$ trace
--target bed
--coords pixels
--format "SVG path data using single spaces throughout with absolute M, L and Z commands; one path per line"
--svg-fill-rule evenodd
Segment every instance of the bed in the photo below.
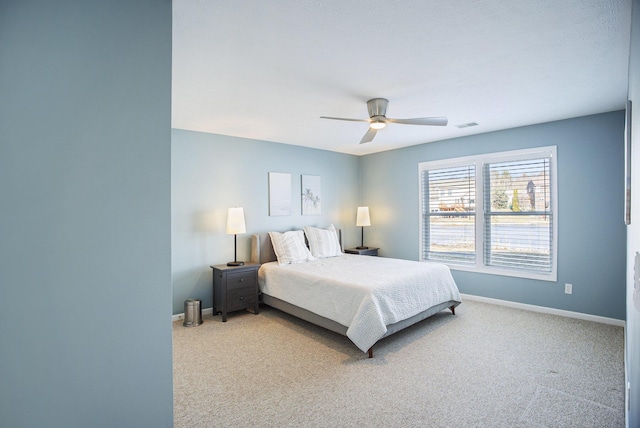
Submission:
M 312 323 L 346 336 L 362 351 L 373 357 L 373 346 L 379 340 L 429 317 L 447 308 L 455 315 L 455 308 L 461 303 L 460 294 L 447 266 L 441 263 L 419 262 L 388 258 L 355 255 L 341 253 L 341 231 L 331 226 L 326 229 L 304 227 L 306 231 L 272 232 L 252 235 L 251 261 L 262 264 L 258 273 L 261 301 L 265 304 Z M 283 244 L 295 247 L 293 252 L 283 252 Z

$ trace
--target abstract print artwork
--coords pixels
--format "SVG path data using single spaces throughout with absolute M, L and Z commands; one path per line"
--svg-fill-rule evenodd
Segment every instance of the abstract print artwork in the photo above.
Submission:
M 301 184 L 302 193 L 301 197 L 302 207 L 302 215 L 321 215 L 321 176 L 306 175 L 302 175 Z

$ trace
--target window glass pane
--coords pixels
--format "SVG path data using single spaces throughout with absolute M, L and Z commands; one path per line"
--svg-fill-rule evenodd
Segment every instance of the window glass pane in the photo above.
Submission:
M 429 226 L 430 230 L 429 243 L 425 257 L 426 259 L 467 264 L 475 264 L 475 215 L 461 216 L 449 216 L 431 215 L 429 218 Z
M 426 171 L 428 183 L 427 187 L 429 194 L 429 213 L 446 212 L 454 212 L 475 211 L 475 167 L 471 165 L 459 167 L 439 169 Z
M 551 216 L 530 215 L 524 216 L 500 216 L 487 214 L 485 236 L 490 238 L 485 243 L 485 264 L 490 266 L 509 267 L 507 268 L 547 272 L 551 272 L 551 259 L 552 225 Z
M 490 190 L 490 198 L 484 202 L 489 207 L 485 211 L 496 212 L 517 212 L 534 211 L 539 212 L 550 211 L 551 189 L 549 164 L 550 166 L 550 158 L 503 162 L 487 164 L 490 177 L 485 177 L 485 190 L 488 183 Z
M 423 212 L 425 216 L 425 223 L 423 231 L 423 258 L 433 260 L 467 264 L 474 264 L 476 259 L 475 252 L 475 165 L 465 165 L 459 167 L 436 169 L 423 171 Z
M 550 165 L 550 158 L 541 158 L 485 164 L 484 193 L 491 196 L 484 201 L 485 209 L 485 225 L 484 258 L 485 265 L 542 272 L 552 272 L 552 231 Z

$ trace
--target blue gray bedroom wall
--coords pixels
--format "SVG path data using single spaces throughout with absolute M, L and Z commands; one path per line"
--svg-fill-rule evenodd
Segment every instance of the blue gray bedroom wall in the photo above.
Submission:
M 322 227 L 332 224 L 343 229 L 343 243 L 348 246 L 356 244 L 358 236 L 355 224 L 356 209 L 359 201 L 359 158 L 351 155 L 263 141 L 173 129 L 172 134 L 172 257 L 173 314 L 184 313 L 184 301 L 189 298 L 202 299 L 202 308 L 212 307 L 212 273 L 209 265 L 225 263 L 234 259 L 234 237 L 225 233 L 227 211 L 229 207 L 240 206 L 244 208 L 247 233 L 237 237 L 238 260 L 250 260 L 250 237 L 252 233 L 290 230 L 308 225 Z M 291 173 L 292 210 L 289 216 L 269 216 L 268 172 Z M 301 216 L 301 175 L 321 176 L 321 215 Z
M 481 296 L 619 319 L 625 319 L 625 265 L 626 235 L 622 219 L 623 183 L 623 144 L 624 112 L 608 113 L 482 134 L 410 147 L 362 157 L 362 203 L 370 206 L 372 226 L 368 228 L 368 244 L 380 247 L 380 255 L 415 260 L 419 258 L 418 162 L 542 146 L 556 145 L 558 160 L 559 227 L 558 246 L 558 282 L 549 282 L 457 271 L 452 271 L 462 293 Z M 564 295 L 564 283 L 573 283 L 573 295 Z
M 173 426 L 170 247 L 171 2 L 167 0 L 28 0 L 1 0 L 0 11 L 0 219 L 0 427 L 169 427 Z
M 640 251 L 640 131 L 640 76 L 640 0 L 634 0 L 632 12 L 631 41 L 629 73 L 629 98 L 632 102 L 632 149 L 631 206 L 631 223 L 627 228 L 627 238 L 626 301 L 625 358 L 626 370 L 628 410 L 627 417 L 627 427 L 640 427 L 640 265 L 635 264 Z

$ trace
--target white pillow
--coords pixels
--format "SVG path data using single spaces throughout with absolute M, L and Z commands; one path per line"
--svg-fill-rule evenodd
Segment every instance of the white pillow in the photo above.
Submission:
M 278 260 L 279 265 L 298 263 L 315 260 L 304 243 L 304 235 L 302 230 L 290 231 L 284 233 L 274 232 L 269 232 L 273 248 Z
M 341 250 L 340 243 L 338 239 L 335 227 L 331 225 L 326 229 L 321 229 L 313 227 L 304 227 L 304 232 L 308 241 L 312 256 L 320 258 L 339 256 L 343 254 Z

